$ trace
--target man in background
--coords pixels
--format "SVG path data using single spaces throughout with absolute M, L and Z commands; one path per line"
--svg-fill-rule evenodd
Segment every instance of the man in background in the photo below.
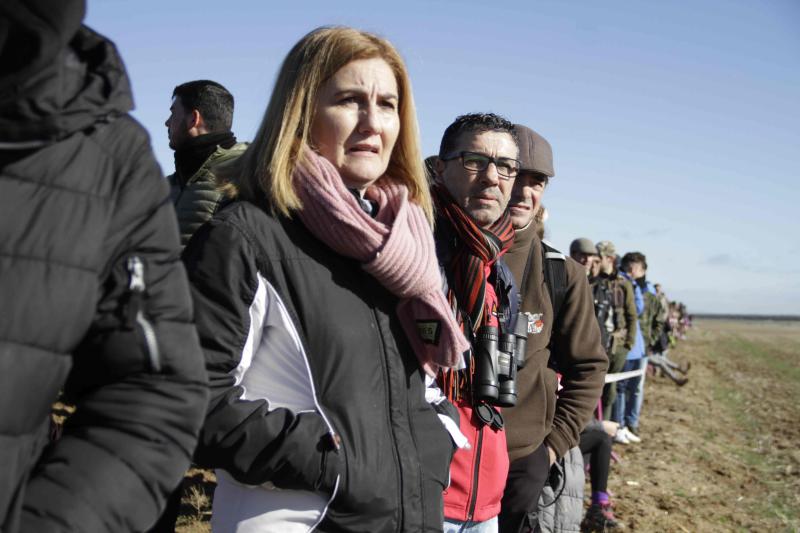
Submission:
M 599 257 L 597 250 L 594 244 L 590 239 L 584 238 L 575 238 L 570 245 L 570 257 L 585 267 L 588 278 L 593 276 L 593 272 L 598 271 Z
M 586 272 L 582 267 L 542 241 L 538 234 L 540 227 L 535 222 L 549 178 L 554 175 L 551 146 L 542 136 L 525 126 L 517 124 L 515 129 L 519 138 L 520 170 L 513 187 L 509 208 L 516 233 L 514 243 L 506 255 L 506 261 L 519 285 L 522 299 L 520 309 L 527 323 L 527 339 L 525 365 L 516 376 L 517 406 L 504 409 L 510 466 L 503 498 L 499 524 L 501 533 L 536 531 L 539 498 L 553 463 L 578 444 L 579 434 L 590 418 L 600 395 L 608 362 L 602 346 Z M 544 272 L 551 268 L 562 273 L 548 282 Z M 551 288 L 561 296 L 551 294 Z
M 610 241 L 600 241 L 596 246 L 600 259 L 600 277 L 610 290 L 613 301 L 613 328 L 609 350 L 609 374 L 621 372 L 626 360 L 627 353 L 632 349 L 636 339 L 636 328 L 637 316 L 633 285 L 617 271 L 617 256 L 614 244 Z M 606 421 L 611 419 L 612 409 L 617 393 L 616 382 L 605 384 L 602 396 L 603 416 Z
M 613 409 L 612 420 L 619 423 L 620 427 L 615 437 L 615 441 L 624 444 L 641 442 L 638 432 L 639 410 L 637 406 L 642 390 L 641 386 L 646 363 L 647 342 L 644 336 L 645 327 L 649 328 L 650 317 L 646 303 L 647 288 L 643 281 L 646 270 L 646 259 L 644 255 L 638 252 L 631 252 L 624 255 L 621 262 L 621 275 L 632 284 L 634 291 L 634 299 L 637 312 L 636 333 L 634 345 L 628 353 L 622 371 L 625 372 L 642 370 L 642 374 L 626 379 L 617 382 L 617 395 Z
M 607 353 L 609 353 L 613 329 L 613 300 L 612 293 L 608 286 L 600 276 L 600 258 L 597 250 L 592 241 L 586 238 L 577 238 L 570 244 L 570 257 L 585 267 L 593 297 L 595 313 L 601 333 L 601 342 Z
M 644 342 L 644 354 L 642 359 L 641 368 L 645 370 L 638 385 L 638 390 L 632 423 L 628 430 L 628 438 L 632 434 L 638 439 L 629 439 L 638 442 L 641 437 L 638 430 L 638 423 L 643 405 L 644 389 L 649 361 L 649 358 L 653 351 L 653 345 L 663 332 L 667 320 L 668 309 L 662 305 L 662 301 L 659 297 L 653 284 L 648 281 L 646 277 L 648 266 L 644 254 L 638 254 L 641 258 L 641 266 L 640 275 L 634 278 L 636 283 L 642 292 L 644 300 L 644 312 L 638 317 Z
M 234 110 L 234 99 L 231 93 L 220 84 L 209 80 L 198 80 L 184 83 L 175 87 L 170 108 L 170 115 L 165 122 L 168 131 L 169 145 L 175 152 L 175 172 L 168 177 L 179 225 L 182 245 L 186 245 L 194 232 L 216 212 L 222 198 L 214 172 L 215 166 L 231 161 L 241 155 L 247 147 L 247 143 L 238 143 L 231 130 Z

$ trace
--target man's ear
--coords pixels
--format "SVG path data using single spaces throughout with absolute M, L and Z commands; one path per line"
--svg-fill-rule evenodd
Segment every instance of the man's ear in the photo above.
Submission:
M 198 110 L 194 109 L 187 115 L 187 129 L 190 130 L 194 128 L 198 128 L 202 126 L 203 120 L 201 115 Z
M 445 166 L 445 162 L 440 159 L 439 157 L 436 157 L 435 162 L 434 168 L 436 175 L 436 177 L 441 177 L 444 171 Z

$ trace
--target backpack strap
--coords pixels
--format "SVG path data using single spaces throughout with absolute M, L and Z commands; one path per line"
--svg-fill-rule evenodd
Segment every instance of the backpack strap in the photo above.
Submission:
M 556 321 L 566 296 L 567 287 L 566 264 L 566 257 L 548 242 L 542 239 L 541 243 L 542 263 L 544 271 L 544 279 L 547 286 L 553 310 L 553 327 L 555 328 Z M 531 245 L 521 284 L 521 294 L 526 294 L 527 283 L 530 276 L 530 267 L 535 246 Z M 547 365 L 555 370 L 557 366 L 552 345 L 554 336 L 551 331 L 551 336 L 548 342 L 548 349 L 550 349 L 550 359 Z
M 566 257 L 545 240 L 542 240 L 542 251 L 545 282 L 547 285 L 553 309 L 553 324 L 559 315 L 561 308 L 566 296 L 567 287 L 566 264 Z
M 566 257 L 556 249 L 547 241 L 543 239 L 541 241 L 542 260 L 545 282 L 547 286 L 553 309 L 554 322 L 559 313 L 566 295 L 567 286 L 566 267 Z M 521 283 L 520 294 L 526 294 L 527 283 L 529 278 L 532 255 L 535 247 L 531 246 L 528 258 Z
M 542 257 L 545 282 L 547 286 L 553 309 L 553 329 L 548 344 L 550 355 L 548 366 L 558 373 L 557 358 L 553 341 L 555 336 L 556 322 L 566 296 L 567 285 L 566 268 L 566 257 L 560 252 L 552 246 L 549 242 L 542 240 Z

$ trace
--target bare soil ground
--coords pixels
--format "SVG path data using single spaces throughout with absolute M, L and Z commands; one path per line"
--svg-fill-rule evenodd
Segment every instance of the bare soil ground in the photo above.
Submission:
M 612 465 L 609 486 L 615 502 L 615 512 L 627 531 L 662 532 L 713 532 L 736 531 L 800 532 L 800 335 L 800 322 L 771 322 L 706 320 L 697 322 L 687 338 L 669 353 L 672 359 L 692 362 L 689 383 L 680 389 L 665 377 L 648 375 L 640 429 L 643 443 L 635 445 L 614 445 L 621 462 Z M 188 475 L 177 532 L 196 533 L 209 531 L 210 503 L 213 492 L 213 474 L 193 469 Z
M 647 376 L 645 399 L 640 427 L 643 441 L 640 445 L 615 446 L 623 461 L 612 466 L 609 487 L 615 494 L 616 513 L 630 530 L 699 532 L 744 531 L 800 532 L 800 335 L 800 323 L 729 321 L 706 320 L 695 324 L 687 339 L 669 354 L 676 360 L 691 360 L 690 382 L 680 389 L 667 378 Z

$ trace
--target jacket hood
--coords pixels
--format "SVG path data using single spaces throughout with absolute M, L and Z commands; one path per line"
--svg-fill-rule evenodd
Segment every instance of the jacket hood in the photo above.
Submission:
M 46 2 L 42 1 L 20 2 L 4 0 L 0 13 L 0 115 L 0 142 L 8 146 L 32 147 L 58 141 L 95 123 L 131 111 L 133 104 L 130 86 L 123 63 L 113 43 L 80 23 L 86 10 L 83 1 Z

